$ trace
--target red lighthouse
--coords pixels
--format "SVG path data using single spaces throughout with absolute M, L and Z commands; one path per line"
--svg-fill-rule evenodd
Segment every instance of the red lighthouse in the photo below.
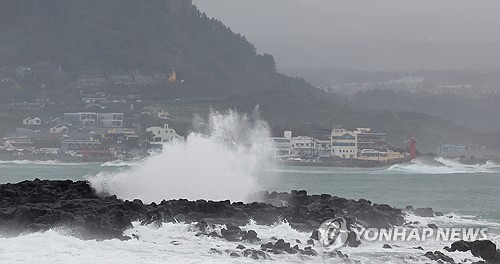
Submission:
M 413 131 L 410 135 L 410 141 L 409 139 L 410 147 L 410 157 L 412 160 L 416 158 L 416 141 L 417 143 L 416 136 L 416 135 Z

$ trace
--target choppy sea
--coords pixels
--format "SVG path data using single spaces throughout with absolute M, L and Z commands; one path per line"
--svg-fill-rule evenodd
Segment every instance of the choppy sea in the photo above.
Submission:
M 353 199 L 365 198 L 375 203 L 384 203 L 400 208 L 410 205 L 417 207 L 431 207 L 445 215 L 439 217 L 425 218 L 409 214 L 405 217 L 410 221 L 419 221 L 422 227 L 432 222 L 440 227 L 486 227 L 492 240 L 499 245 L 500 215 L 500 164 L 490 162 L 480 165 L 464 165 L 452 160 L 438 159 L 442 166 L 420 160 L 381 168 L 345 168 L 265 166 L 248 169 L 249 160 L 245 160 L 244 164 L 229 160 L 219 164 L 207 157 L 208 161 L 181 165 L 166 153 L 145 161 L 96 163 L 76 163 L 16 161 L 0 161 L 0 183 L 11 183 L 35 179 L 56 179 L 89 180 L 96 189 L 105 189 L 125 199 L 139 198 L 148 201 L 163 199 L 188 198 L 222 199 L 245 200 L 240 194 L 261 190 L 280 191 L 303 189 L 311 193 L 325 193 Z M 216 238 L 196 237 L 188 224 L 164 224 L 161 228 L 136 224 L 125 233 L 139 235 L 139 240 L 129 240 L 85 241 L 71 235 L 71 230 L 60 228 L 41 233 L 33 233 L 11 238 L 0 237 L 0 263 L 255 263 L 254 260 L 210 253 L 212 247 L 222 251 L 233 250 L 239 244 Z M 356 248 L 345 248 L 339 249 L 352 259 L 365 263 L 423 263 L 431 261 L 422 255 L 427 251 L 441 250 L 452 242 L 431 241 L 390 242 L 392 249 L 381 248 L 385 241 L 365 242 Z M 242 229 L 254 229 L 265 243 L 273 237 L 282 238 L 292 242 L 298 240 L 305 244 L 311 234 L 294 231 L 285 221 L 269 227 L 250 223 Z M 338 263 L 339 259 L 293 255 L 272 255 L 272 260 L 258 261 L 265 263 Z M 479 260 L 468 253 L 446 253 L 458 262 L 468 263 Z M 248 248 L 259 248 L 260 244 L 242 244 Z M 319 246 L 314 246 L 319 253 L 323 249 Z M 422 246 L 425 251 L 412 248 Z M 174 160 L 174 164 L 161 161 Z M 221 159 L 231 159 L 223 155 Z

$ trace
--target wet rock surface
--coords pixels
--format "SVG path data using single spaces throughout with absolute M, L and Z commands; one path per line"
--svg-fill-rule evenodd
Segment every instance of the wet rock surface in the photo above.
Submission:
M 452 243 L 451 247 L 444 248 L 449 252 L 453 252 L 457 251 L 464 252 L 470 251 L 473 256 L 481 258 L 486 261 L 484 263 L 500 264 L 500 250 L 497 249 L 495 244 L 489 240 L 478 240 L 469 242 L 469 241 L 460 240 Z
M 417 216 L 424 217 L 428 217 L 443 216 L 443 213 L 439 212 L 435 212 L 433 209 L 428 207 L 424 208 L 416 208 L 416 210 L 413 206 L 409 205 L 405 207 L 405 211 L 411 213 L 412 213 Z
M 317 229 L 322 222 L 337 217 L 346 217 L 354 220 L 366 227 L 385 228 L 402 225 L 404 222 L 403 212 L 399 209 L 397 209 L 385 204 L 374 204 L 370 201 L 365 199 L 353 200 L 325 194 L 317 195 L 308 195 L 306 191 L 292 191 L 291 193 L 281 192 L 265 192 L 260 194 L 260 198 L 264 203 L 273 204 L 281 204 L 292 210 L 287 210 L 284 216 L 290 222 L 291 226 L 299 230 L 310 231 Z
M 431 260 L 437 261 L 439 262 L 450 263 L 454 264 L 455 263 L 454 259 L 450 257 L 439 251 L 433 251 L 435 252 L 429 251 L 426 254 L 425 252 L 425 256 Z
M 252 219 L 258 224 L 270 225 L 285 219 L 295 229 L 305 232 L 311 232 L 317 229 L 323 221 L 340 216 L 348 217 L 367 227 L 387 227 L 404 224 L 402 211 L 383 204 L 373 204 L 367 200 L 361 199 L 357 201 L 324 194 L 320 195 L 308 195 L 306 191 L 293 191 L 289 193 L 259 193 L 259 202 L 248 203 L 224 201 L 208 201 L 204 200 L 190 201 L 183 199 L 164 201 L 158 203 L 144 204 L 141 200 L 125 201 L 114 196 L 98 195 L 86 181 L 52 181 L 35 179 L 14 184 L 0 184 L 0 231 L 3 235 L 14 236 L 26 232 L 44 231 L 54 227 L 63 226 L 72 228 L 82 239 L 108 239 L 112 238 L 129 239 L 123 236 L 123 231 L 130 227 L 132 221 L 141 221 L 142 225 L 153 224 L 160 226 L 165 222 L 200 222 L 200 229 L 205 229 L 211 224 L 223 224 L 227 227 L 219 234 L 210 234 L 214 236 L 221 236 L 228 241 L 246 241 L 251 243 L 261 241 L 254 231 L 243 231 L 238 227 L 245 225 Z

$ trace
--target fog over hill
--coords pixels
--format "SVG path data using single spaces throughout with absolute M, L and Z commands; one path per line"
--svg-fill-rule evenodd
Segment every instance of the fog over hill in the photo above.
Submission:
M 500 2 L 495 0 L 476 1 L 458 0 L 409 0 L 405 1 L 393 0 L 372 1 L 368 0 L 347 1 L 339 0 L 231 0 L 195 0 L 196 4 L 210 16 L 217 17 L 233 29 L 245 35 L 255 43 L 259 51 L 268 52 L 275 56 L 279 67 L 308 68 L 330 68 L 335 67 L 370 70 L 409 70 L 432 69 L 500 69 L 500 35 L 496 33 L 500 28 Z
M 322 88 L 346 86 L 345 90 L 338 88 L 337 92 L 354 93 L 348 90 L 350 82 L 362 86 L 366 81 L 375 87 L 356 95 L 349 100 L 352 108 L 375 109 L 393 111 L 415 111 L 441 117 L 479 131 L 494 131 L 500 129 L 497 121 L 500 81 L 497 76 L 500 69 L 500 35 L 494 33 L 500 29 L 500 2 L 492 0 L 478 2 L 447 0 L 440 1 L 424 0 L 399 1 L 395 0 L 370 1 L 366 0 L 351 1 L 331 0 L 257 0 L 253 1 L 237 0 L 231 1 L 217 0 L 211 1 L 195 0 L 194 2 L 210 16 L 218 17 L 227 25 L 251 39 L 259 51 L 269 52 L 275 56 L 279 70 L 287 75 L 303 77 L 312 84 Z M 426 79 L 425 87 L 439 94 L 428 93 L 416 95 L 409 92 L 393 92 L 387 82 L 406 77 L 420 77 Z M 476 94 L 474 99 L 455 94 L 440 94 L 438 86 L 457 87 L 471 85 L 469 94 Z

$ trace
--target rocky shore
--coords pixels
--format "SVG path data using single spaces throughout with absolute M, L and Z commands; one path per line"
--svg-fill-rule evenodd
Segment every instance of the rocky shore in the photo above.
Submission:
M 131 221 L 140 221 L 145 224 L 168 222 L 198 222 L 202 221 L 212 224 L 231 224 L 239 226 L 244 225 L 251 219 L 262 225 L 270 225 L 282 220 L 288 221 L 293 228 L 305 232 L 311 232 L 319 227 L 323 221 L 340 216 L 348 217 L 368 227 L 389 227 L 393 225 L 402 225 L 404 220 L 402 211 L 384 204 L 373 204 L 365 199 L 351 200 L 326 194 L 318 195 L 308 195 L 306 191 L 293 191 L 289 193 L 266 192 L 257 194 L 254 198 L 260 202 L 247 203 L 226 201 L 208 201 L 204 200 L 190 201 L 184 199 L 163 201 L 159 203 L 143 204 L 142 200 L 125 201 L 117 198 L 116 196 L 96 193 L 86 181 L 45 181 L 37 180 L 0 185 L 0 230 L 3 234 L 17 235 L 23 232 L 43 231 L 57 226 L 70 226 L 80 231 L 83 239 L 98 239 L 121 238 L 124 230 L 131 226 Z
M 212 254 L 227 254 L 232 257 L 247 257 L 255 259 L 266 259 L 271 254 L 301 254 L 314 257 L 319 254 L 312 247 L 319 239 L 317 230 L 324 221 L 337 217 L 342 217 L 348 220 L 349 224 L 366 227 L 387 228 L 406 225 L 403 211 L 384 204 L 375 204 L 365 199 L 351 200 L 326 194 L 316 195 L 308 195 L 306 191 L 293 191 L 289 193 L 265 192 L 255 194 L 253 200 L 260 201 L 250 203 L 223 201 L 208 201 L 204 200 L 190 201 L 183 199 L 164 201 L 157 203 L 146 204 L 137 199 L 132 201 L 122 200 L 113 195 L 97 194 L 86 181 L 45 181 L 37 180 L 0 185 L 0 236 L 15 236 L 25 233 L 43 231 L 53 228 L 61 227 L 70 228 L 73 235 L 83 239 L 95 239 L 99 240 L 116 238 L 124 240 L 139 238 L 124 236 L 124 231 L 132 226 L 132 222 L 140 221 L 142 225 L 153 224 L 159 226 L 167 222 L 177 222 L 193 223 L 193 230 L 197 236 L 209 236 L 236 242 L 262 243 L 259 248 L 246 248 L 240 244 L 233 251 L 223 252 L 214 247 Z M 310 241 L 287 241 L 277 238 L 273 241 L 261 241 L 256 232 L 252 230 L 243 231 L 240 227 L 246 225 L 251 219 L 261 225 L 270 225 L 286 220 L 292 228 L 302 232 L 311 232 Z M 484 242 L 468 242 L 462 241 L 453 244 L 447 251 L 471 251 L 474 256 L 481 257 L 488 263 L 499 263 L 495 244 Z M 439 251 L 429 252 L 424 255 L 430 259 L 453 263 L 451 259 Z M 414 209 L 409 207 L 404 210 L 410 210 L 422 216 L 440 215 L 429 208 Z M 347 242 L 347 246 L 355 247 L 361 243 L 352 232 Z M 339 251 L 333 251 L 329 255 L 347 260 L 348 256 Z M 213 231 L 215 224 L 225 226 L 218 232 Z

